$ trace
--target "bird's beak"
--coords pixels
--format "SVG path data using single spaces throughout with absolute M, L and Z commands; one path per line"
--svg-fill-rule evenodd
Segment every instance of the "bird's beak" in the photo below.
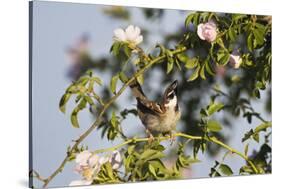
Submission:
M 178 85 L 178 81 L 176 80 L 170 85 L 171 89 L 175 90 L 176 89 Z

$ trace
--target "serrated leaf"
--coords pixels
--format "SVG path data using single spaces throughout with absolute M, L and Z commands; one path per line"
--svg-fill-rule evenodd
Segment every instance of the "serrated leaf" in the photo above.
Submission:
M 71 116 L 71 123 L 74 128 L 79 128 L 79 124 L 77 116 L 78 114 L 78 108 L 77 107 L 72 111 Z
M 132 50 L 128 47 L 127 43 L 126 45 L 124 45 L 123 44 L 124 52 L 128 59 L 131 55 L 132 53 Z
M 224 164 L 220 164 L 219 169 L 223 174 L 228 176 L 233 175 L 233 171 L 232 170 L 228 165 Z
M 204 80 L 206 80 L 205 71 L 205 64 L 201 67 L 200 72 L 200 77 Z
M 73 127 L 78 128 L 79 128 L 78 115 L 79 111 L 83 110 L 86 107 L 87 101 L 84 97 L 79 103 L 73 110 L 71 114 L 71 122 Z
M 66 105 L 66 104 L 70 98 L 71 96 L 71 94 L 69 93 L 65 93 L 61 98 L 59 104 L 59 108 L 61 112 L 65 113 Z
M 171 60 L 169 61 L 167 61 L 167 72 L 165 73 L 169 74 L 173 69 L 173 65 L 174 65 L 173 61 L 170 61 L 173 60 L 173 58 L 171 58 Z
M 213 132 L 219 132 L 222 128 L 221 124 L 218 122 L 214 120 L 209 120 L 207 124 L 208 131 L 209 130 Z
M 120 72 L 119 75 L 119 79 L 124 83 L 126 83 L 128 81 L 128 77 L 126 76 L 124 72 Z
M 155 177 L 157 177 L 155 170 L 155 168 L 150 164 L 149 163 L 148 168 L 150 173 Z
M 249 139 L 254 133 L 253 129 L 251 129 L 251 130 L 245 133 L 243 139 L 242 137 L 242 142 L 243 142 Z
M 249 50 L 249 51 L 253 51 L 253 35 L 254 34 L 250 33 L 247 38 L 247 46 Z
M 229 27 L 228 34 L 231 41 L 235 41 L 236 35 L 235 30 L 232 26 L 230 29 Z
M 269 127 L 271 127 L 271 122 L 266 122 L 259 125 L 259 126 L 255 128 L 254 133 L 257 133 L 261 131 L 267 131 L 265 130 Z
M 90 98 L 92 97 L 86 96 L 84 97 L 86 100 L 90 105 L 94 105 L 94 103 L 92 99 Z
M 141 86 L 144 82 L 144 75 L 142 74 L 138 76 L 137 79 L 137 80 L 140 84 Z
M 228 53 L 224 53 L 224 55 L 219 59 L 219 63 L 222 65 L 226 65 L 229 61 L 230 57 L 230 54 Z
M 187 28 L 189 24 L 192 20 L 194 16 L 194 14 L 189 14 L 191 15 L 188 15 L 185 21 L 185 25 Z
M 256 133 L 252 135 L 253 139 L 258 143 L 259 143 L 259 133 Z
M 102 82 L 100 78 L 98 77 L 94 77 L 91 79 L 97 83 L 97 84 L 102 85 Z
M 198 59 L 196 58 L 190 58 L 192 59 L 187 59 L 185 63 L 185 67 L 188 69 L 192 69 L 196 67 L 198 64 Z
M 245 145 L 244 151 L 244 155 L 247 156 L 248 156 L 249 143 Z
M 213 103 L 208 106 L 207 110 L 209 115 L 211 115 L 215 113 L 216 112 L 220 111 L 224 106 L 224 104 L 219 102 L 220 103 Z
M 192 73 L 188 80 L 189 81 L 193 81 L 194 80 L 198 77 L 200 69 L 200 68 L 199 64 L 193 73 Z
M 121 49 L 122 43 L 120 42 L 114 42 L 112 46 L 111 47 L 110 52 L 113 53 L 114 56 L 118 56 L 120 51 L 120 47 Z
M 118 121 L 114 110 L 112 113 L 112 114 L 110 122 L 113 128 L 116 128 L 118 123 Z
M 253 34 L 257 43 L 257 45 L 262 45 L 264 42 L 264 33 L 260 31 L 262 30 L 255 29 L 253 30 Z
M 117 82 L 119 78 L 119 74 L 118 74 L 114 76 L 113 76 L 110 83 L 110 89 L 113 94 L 117 93 L 116 92 Z
M 208 62 L 206 62 L 206 70 L 210 75 L 214 76 L 215 74 L 215 73 L 212 68 L 211 64 L 208 60 Z
M 146 160 L 146 161 L 150 160 L 164 157 L 164 154 L 161 152 L 156 150 L 148 149 L 146 150 L 141 154 L 140 159 Z

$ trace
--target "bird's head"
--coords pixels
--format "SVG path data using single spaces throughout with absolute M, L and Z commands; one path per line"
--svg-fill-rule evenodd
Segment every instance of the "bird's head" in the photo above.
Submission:
M 176 108 L 174 107 L 178 106 L 177 91 L 178 82 L 176 79 L 174 82 L 169 85 L 166 89 L 164 93 L 163 99 L 163 103 L 164 107 L 169 108 Z

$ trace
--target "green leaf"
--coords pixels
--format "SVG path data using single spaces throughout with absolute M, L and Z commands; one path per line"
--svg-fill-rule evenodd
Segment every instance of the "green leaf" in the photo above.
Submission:
M 244 155 L 247 156 L 248 156 L 248 152 L 249 144 L 250 143 L 246 144 L 244 151 Z
M 110 88 L 112 93 L 115 94 L 116 92 L 117 82 L 119 78 L 119 74 L 118 74 L 114 76 L 113 76 L 110 83 Z
M 220 111 L 224 106 L 224 104 L 219 102 L 220 103 L 212 103 L 212 104 L 208 106 L 207 110 L 209 115 L 211 115 L 215 113 L 216 112 Z
M 207 61 L 206 64 L 206 71 L 212 76 L 216 75 L 215 74 L 215 73 L 212 68 L 210 61 Z
M 219 132 L 222 128 L 222 127 L 219 122 L 218 122 L 214 120 L 209 120 L 207 124 L 208 131 L 209 130 L 213 132 Z
M 254 51 L 253 50 L 253 35 L 254 34 L 250 33 L 247 38 L 247 46 L 250 52 Z
M 254 133 L 253 129 L 251 129 L 251 130 L 245 133 L 243 139 L 242 137 L 242 142 L 243 142 L 249 139 Z
M 258 143 L 259 143 L 259 133 L 254 133 L 252 136 L 254 140 Z
M 92 99 L 90 98 L 92 97 L 86 96 L 84 97 L 86 100 L 90 105 L 94 105 L 94 103 Z
M 201 68 L 200 73 L 200 77 L 204 80 L 206 80 L 205 71 L 205 63 Z
M 141 86 L 144 82 L 144 75 L 142 74 L 138 76 L 137 79 L 137 80 L 140 84 Z
M 155 177 L 157 177 L 155 170 L 155 168 L 150 164 L 149 163 L 148 168 L 150 173 Z
M 112 115 L 110 122 L 114 129 L 115 128 L 116 128 L 118 124 L 118 121 L 115 113 L 113 110 Z
M 188 81 L 192 81 L 196 79 L 197 78 L 199 74 L 200 67 L 199 64 L 193 73 L 192 73 L 188 80 Z
M 269 127 L 271 127 L 271 122 L 266 122 L 259 125 L 259 126 L 255 128 L 254 133 L 259 133 L 261 131 L 267 131 L 265 130 Z
M 223 174 L 228 176 L 233 175 L 233 171 L 232 170 L 228 165 L 224 164 L 220 164 L 219 169 Z
M 97 83 L 97 84 L 102 85 L 102 82 L 100 78 L 98 77 L 94 77 L 91 79 Z
M 119 79 L 124 83 L 126 83 L 128 81 L 128 77 L 126 76 L 124 72 L 120 72 L 119 75 Z
M 83 110 L 86 106 L 87 105 L 87 101 L 84 97 L 79 103 L 73 110 L 71 114 L 71 122 L 73 127 L 78 128 L 79 128 L 78 115 L 79 111 Z
M 226 52 L 222 55 L 224 56 L 221 56 L 220 60 L 219 58 L 219 63 L 222 65 L 226 65 L 228 63 L 230 58 L 230 54 Z
M 264 36 L 257 30 L 253 30 L 253 32 L 255 39 L 257 43 L 257 45 L 262 45 L 264 42 Z
M 169 74 L 173 69 L 174 61 L 171 61 L 174 59 L 172 58 L 169 60 L 168 58 L 167 67 L 167 72 L 165 73 Z
M 132 51 L 126 43 L 124 46 L 123 44 L 124 50 L 124 52 L 128 59 L 131 55 L 132 53 Z
M 195 68 L 198 64 L 198 59 L 196 58 L 190 58 L 192 59 L 187 59 L 186 64 L 185 62 L 185 66 L 187 69 L 191 69 Z
M 65 93 L 61 98 L 59 103 L 59 107 L 61 112 L 65 113 L 66 108 L 66 104 L 70 98 L 71 96 L 71 94 L 69 93 Z
M 141 154 L 140 159 L 146 160 L 146 161 L 150 160 L 164 157 L 164 154 L 163 153 L 156 150 L 148 149 L 146 150 Z
M 71 122 L 73 127 L 75 128 L 79 128 L 79 124 L 77 116 L 79 111 L 77 107 L 72 111 L 71 116 Z
M 120 49 L 122 45 L 122 43 L 120 42 L 114 42 L 112 46 L 111 47 L 110 52 L 112 52 L 114 56 L 118 56 L 120 51 Z
M 236 37 L 235 29 L 232 27 L 230 29 L 229 27 L 228 34 L 231 41 L 235 41 Z
M 185 25 L 187 28 L 189 24 L 192 20 L 194 16 L 194 14 L 189 14 L 191 15 L 188 15 L 185 21 Z
M 184 167 L 185 168 L 190 166 L 191 164 L 200 162 L 200 160 L 192 158 L 189 156 L 183 155 L 185 154 L 180 154 L 178 157 L 177 161 L 177 165 L 180 167 Z

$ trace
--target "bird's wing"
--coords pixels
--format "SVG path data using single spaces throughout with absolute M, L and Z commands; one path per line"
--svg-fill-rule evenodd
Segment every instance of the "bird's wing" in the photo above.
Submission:
M 156 115 L 162 114 L 164 113 L 160 105 L 159 104 L 152 101 L 148 100 L 144 98 L 140 99 L 142 98 L 137 98 L 138 105 L 137 103 L 137 105 L 139 110 L 143 112 L 150 112 L 152 114 L 158 114 Z

